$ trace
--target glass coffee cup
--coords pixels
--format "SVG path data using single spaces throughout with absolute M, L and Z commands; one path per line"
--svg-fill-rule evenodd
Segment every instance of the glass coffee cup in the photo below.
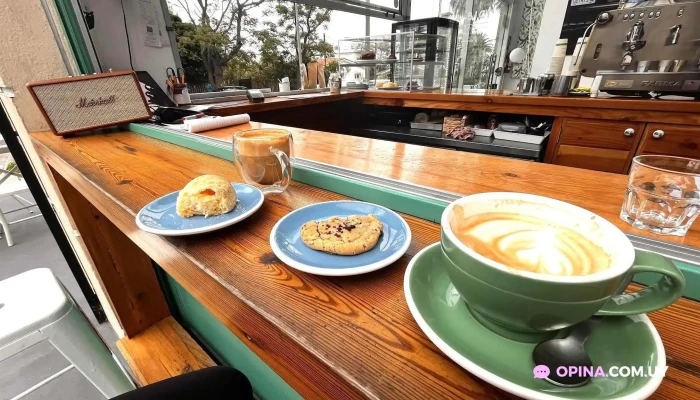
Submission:
M 634 158 L 630 172 L 627 189 L 620 215 L 621 219 L 629 223 L 636 228 L 650 231 L 659 234 L 682 236 L 686 234 L 692 224 L 700 213 L 700 160 L 687 158 L 658 155 L 642 155 Z
M 282 193 L 290 183 L 292 171 L 290 159 L 293 155 L 293 141 L 291 132 L 281 129 L 254 129 L 236 133 L 233 137 L 233 156 L 235 164 L 244 181 L 257 187 L 264 193 Z

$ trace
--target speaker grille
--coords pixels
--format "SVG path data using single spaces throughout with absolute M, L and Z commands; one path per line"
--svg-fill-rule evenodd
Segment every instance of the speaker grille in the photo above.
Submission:
M 140 118 L 145 119 L 149 118 L 149 114 L 141 96 L 140 90 L 132 74 L 84 80 L 70 81 L 33 87 L 36 96 L 54 127 L 57 133 L 80 130 L 85 130 L 101 125 L 117 124 L 126 121 Z

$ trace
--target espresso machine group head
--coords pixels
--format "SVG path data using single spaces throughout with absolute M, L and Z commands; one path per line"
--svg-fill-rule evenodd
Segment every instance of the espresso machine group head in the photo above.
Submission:
M 580 71 L 585 76 L 593 77 L 597 75 L 601 75 L 600 90 L 611 94 L 634 95 L 648 97 L 653 95 L 672 94 L 700 97 L 700 0 L 625 0 L 619 9 L 603 12 L 597 18 L 581 62 Z

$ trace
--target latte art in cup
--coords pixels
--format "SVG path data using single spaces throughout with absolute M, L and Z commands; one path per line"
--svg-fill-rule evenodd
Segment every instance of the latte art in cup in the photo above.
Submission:
M 532 215 L 505 211 L 493 211 L 466 216 L 463 206 L 456 205 L 449 220 L 451 229 L 459 241 L 480 255 L 504 265 L 510 269 L 559 276 L 582 276 L 604 271 L 612 266 L 611 257 L 600 246 L 572 228 Z

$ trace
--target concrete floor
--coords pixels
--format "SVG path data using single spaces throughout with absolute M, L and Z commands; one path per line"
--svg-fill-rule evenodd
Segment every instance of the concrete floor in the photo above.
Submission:
M 50 267 L 72 295 L 114 354 L 121 357 L 115 345 L 117 338 L 109 323 L 97 324 L 93 315 L 58 247 L 43 217 L 34 219 L 10 226 L 14 246 L 8 247 L 3 233 L 0 242 L 0 281 L 33 268 Z M 42 342 L 12 357 L 0 362 L 0 400 L 9 400 L 46 378 L 68 366 L 68 361 L 47 342 Z M 104 399 L 101 393 L 93 386 L 77 370 L 72 369 L 38 390 L 22 398 L 36 400 L 81 400 Z M 15 199 L 0 194 L 0 209 L 10 210 L 20 206 Z M 7 215 L 8 223 L 30 215 L 27 211 L 20 211 Z M 19 193 L 23 198 L 32 199 L 29 191 Z

